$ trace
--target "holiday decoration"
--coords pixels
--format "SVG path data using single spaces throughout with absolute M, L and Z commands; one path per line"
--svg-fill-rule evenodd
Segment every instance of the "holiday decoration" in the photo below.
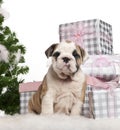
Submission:
M 3 25 L 4 19 L 5 21 L 3 10 L 1 8 L 2 0 L 0 0 L 0 106 L 0 110 L 4 111 L 7 114 L 11 114 L 19 113 L 20 109 L 20 101 L 19 88 L 19 84 L 23 82 L 25 80 L 23 79 L 19 79 L 19 75 L 21 74 L 25 74 L 28 72 L 29 68 L 26 66 L 22 66 L 22 63 L 25 63 L 24 55 L 26 51 L 24 45 L 20 44 L 18 39 L 16 36 L 15 32 L 12 32 L 9 27 Z M 19 64 L 20 62 L 20 66 Z M 2 13 L 1 11 L 2 10 Z

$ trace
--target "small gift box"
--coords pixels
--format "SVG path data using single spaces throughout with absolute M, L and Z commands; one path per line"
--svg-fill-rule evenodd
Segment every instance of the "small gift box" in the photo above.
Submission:
M 87 20 L 75 22 L 62 24 L 59 25 L 59 33 L 60 41 L 64 41 L 67 40 L 72 41 L 84 48 L 88 53 L 89 54 L 113 54 L 112 35 L 112 26 L 109 24 L 101 20 L 97 19 L 93 19 L 91 20 Z
M 24 83 L 20 84 L 19 88 L 20 96 L 20 112 L 21 114 L 25 114 L 28 113 L 28 102 L 31 97 L 38 89 L 41 83 L 40 81 L 36 82 L 32 82 Z
M 81 65 L 81 68 L 84 73 L 88 75 L 96 77 L 100 79 L 106 80 L 107 81 L 112 80 L 119 76 L 120 76 L 120 55 L 89 55 L 89 57 L 83 65 Z

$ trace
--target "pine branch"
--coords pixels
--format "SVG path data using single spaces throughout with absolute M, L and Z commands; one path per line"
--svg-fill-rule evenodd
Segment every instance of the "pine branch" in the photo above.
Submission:
M 12 32 L 10 28 L 7 26 L 3 26 L 4 18 L 1 13 L 0 16 L 0 109 L 4 111 L 5 111 L 6 114 L 11 114 L 19 113 L 20 107 L 20 101 L 19 88 L 19 84 L 23 82 L 25 80 L 23 79 L 19 80 L 18 77 L 22 74 L 27 74 L 29 70 L 28 66 L 24 66 L 23 63 L 25 63 L 25 61 L 24 54 L 26 53 L 26 49 L 24 45 L 20 44 L 15 32 Z M 3 92 L 3 91 L 5 87 L 7 91 Z M 0 1 L 0 5 L 1 5 L 3 1 L 1 0 Z

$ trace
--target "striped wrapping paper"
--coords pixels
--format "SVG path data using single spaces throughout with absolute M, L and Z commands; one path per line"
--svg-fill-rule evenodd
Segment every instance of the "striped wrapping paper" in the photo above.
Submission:
M 75 22 L 62 24 L 59 25 L 59 37 L 60 41 L 64 41 L 67 40 L 72 41 L 84 48 L 88 53 L 89 54 L 113 54 L 113 46 L 112 41 L 113 43 L 112 34 L 112 26 L 109 24 L 101 20 L 97 19 L 93 19 L 89 20 L 79 21 Z

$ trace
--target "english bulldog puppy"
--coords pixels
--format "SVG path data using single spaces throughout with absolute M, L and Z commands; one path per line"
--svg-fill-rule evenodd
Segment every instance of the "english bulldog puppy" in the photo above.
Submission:
M 80 115 L 81 111 L 82 105 L 84 101 L 86 86 L 86 77 L 82 71 L 81 70 L 80 65 L 86 60 L 87 56 L 85 50 L 79 46 L 72 42 L 68 41 L 64 42 L 63 42 L 56 44 L 51 45 L 45 52 L 47 58 L 52 57 L 52 63 L 49 68 L 47 73 L 44 78 L 37 92 L 33 95 L 29 101 L 29 111 L 38 114 L 44 114 L 63 113 L 69 115 Z

